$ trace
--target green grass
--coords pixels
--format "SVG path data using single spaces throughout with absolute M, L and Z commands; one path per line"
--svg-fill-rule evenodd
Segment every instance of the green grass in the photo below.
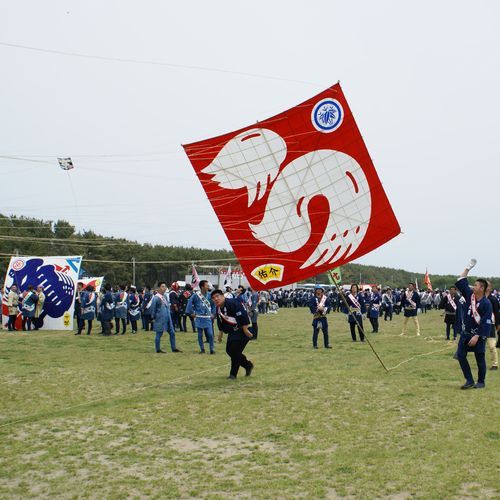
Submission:
M 386 374 L 366 344 L 352 344 L 343 314 L 330 314 L 334 350 L 311 350 L 311 315 L 304 309 L 280 311 L 278 315 L 260 316 L 259 340 L 248 345 L 245 353 L 256 363 L 252 377 L 227 381 L 229 362 L 221 344 L 215 356 L 199 356 L 194 334 L 177 333 L 181 354 L 154 355 L 152 333 L 105 338 L 100 336 L 78 337 L 65 333 L 0 334 L 0 497 L 84 497 L 103 498 L 150 497 L 355 498 L 499 498 L 499 374 L 488 371 L 486 390 L 458 390 L 463 381 L 458 364 L 452 358 L 454 345 L 444 342 L 442 317 L 436 312 L 420 316 L 422 337 L 415 337 L 409 324 L 410 337 L 399 337 L 402 317 L 381 324 L 382 334 L 368 336 L 388 367 L 422 354 Z M 168 341 L 164 336 L 163 345 L 167 351 Z

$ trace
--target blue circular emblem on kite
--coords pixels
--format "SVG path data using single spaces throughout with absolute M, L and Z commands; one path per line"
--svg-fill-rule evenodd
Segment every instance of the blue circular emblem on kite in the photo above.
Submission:
M 339 128 L 342 123 L 344 115 L 343 109 L 341 105 L 337 100 L 331 98 L 327 98 L 318 102 L 314 107 L 311 114 L 311 120 L 314 128 L 320 132 L 329 133 L 334 131 Z

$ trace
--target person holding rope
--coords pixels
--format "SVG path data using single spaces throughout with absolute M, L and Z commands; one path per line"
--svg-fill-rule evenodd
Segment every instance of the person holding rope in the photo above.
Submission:
M 357 327 L 361 343 L 366 341 L 365 340 L 363 325 L 363 315 L 366 311 L 365 301 L 362 293 L 359 292 L 359 288 L 357 284 L 352 284 L 349 292 L 345 298 L 345 303 L 343 300 L 342 308 L 344 313 L 347 314 L 347 320 L 349 323 L 351 336 L 353 342 L 357 342 L 355 330 L 357 325 Z
M 250 376 L 254 367 L 253 363 L 247 359 L 243 352 L 248 342 L 253 336 L 249 329 L 250 325 L 250 320 L 244 306 L 238 300 L 226 298 L 222 290 L 217 289 L 212 292 L 211 297 L 217 308 L 218 342 L 222 342 L 223 333 L 227 333 L 226 353 L 231 359 L 230 375 L 226 378 L 236 380 L 240 365 L 246 371 L 245 375 Z
M 486 340 L 490 334 L 492 323 L 492 306 L 486 295 L 488 285 L 486 280 L 480 278 L 475 281 L 471 290 L 467 277 L 469 272 L 475 265 L 477 261 L 475 259 L 471 259 L 470 263 L 464 270 L 456 283 L 457 288 L 462 294 L 465 299 L 464 330 L 461 334 L 456 354 L 465 379 L 465 384 L 461 385 L 461 389 L 478 388 L 485 388 L 486 367 L 485 352 L 486 344 Z M 478 369 L 478 374 L 477 383 L 474 382 L 470 366 L 467 360 L 467 352 L 474 352 L 475 357 Z
M 404 309 L 404 318 L 402 332 L 400 335 L 402 336 L 406 335 L 407 331 L 407 325 L 410 318 L 412 318 L 416 328 L 416 335 L 420 337 L 420 326 L 417 317 L 417 309 L 421 307 L 420 302 L 420 296 L 416 289 L 415 283 L 409 282 L 407 291 L 402 293 L 402 300 L 401 305 Z
M 313 315 L 313 322 L 312 320 L 313 332 L 312 341 L 313 345 L 313 349 L 318 349 L 317 342 L 320 328 L 323 332 L 324 348 L 329 349 L 333 349 L 329 343 L 327 312 L 330 306 L 330 302 L 327 297 L 322 286 L 316 284 L 314 296 L 311 297 L 309 304 L 310 311 Z

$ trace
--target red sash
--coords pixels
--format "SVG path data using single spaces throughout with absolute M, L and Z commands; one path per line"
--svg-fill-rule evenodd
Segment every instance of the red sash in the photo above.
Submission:
M 358 300 L 354 297 L 352 293 L 349 293 L 348 297 L 351 302 L 354 306 L 357 311 L 357 312 L 361 313 L 361 306 Z
M 416 308 L 416 304 L 411 298 L 411 297 L 413 293 L 409 291 L 407 291 L 406 294 L 406 298 L 408 302 L 412 308 Z
M 217 311 L 218 315 L 220 316 L 222 320 L 226 321 L 228 323 L 233 326 L 237 325 L 237 321 L 236 318 L 228 316 L 222 313 L 221 309 L 218 306 Z
M 457 306 L 450 293 L 447 293 L 446 296 L 449 303 L 456 312 Z
M 474 294 L 472 294 L 471 297 L 471 306 L 470 304 L 471 311 L 475 321 L 479 326 L 481 319 L 481 317 L 478 311 L 476 299 Z

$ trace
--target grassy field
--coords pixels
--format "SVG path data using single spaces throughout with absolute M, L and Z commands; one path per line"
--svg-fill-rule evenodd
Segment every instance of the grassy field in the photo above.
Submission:
M 388 367 L 397 367 L 386 374 L 366 344 L 352 343 L 343 314 L 330 314 L 334 350 L 311 350 L 311 317 L 304 308 L 261 317 L 259 340 L 250 343 L 245 352 L 256 365 L 252 377 L 227 380 L 229 362 L 221 344 L 215 356 L 199 355 L 194 333 L 177 333 L 180 354 L 155 355 L 151 333 L 106 338 L 55 332 L 0 334 L 0 498 L 56 497 L 289 498 L 499 498 L 500 420 L 499 416 L 500 374 L 488 371 L 486 390 L 458 390 L 463 381 L 457 362 L 452 359 L 454 345 L 444 341 L 442 317 L 436 311 L 420 317 L 423 336 L 416 338 L 410 325 L 410 336 L 399 337 L 402 318 L 381 324 L 381 334 L 369 336 Z

